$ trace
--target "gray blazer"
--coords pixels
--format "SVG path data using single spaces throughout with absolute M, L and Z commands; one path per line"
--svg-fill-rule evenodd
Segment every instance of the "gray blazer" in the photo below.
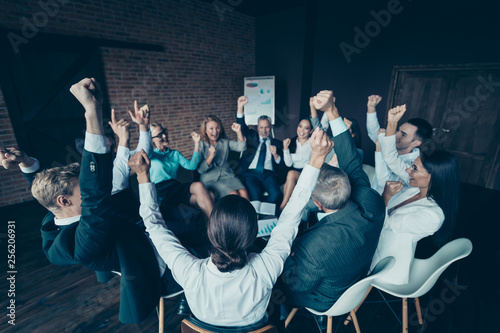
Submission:
M 216 154 L 210 166 L 207 166 L 206 159 L 209 155 L 209 148 L 210 146 L 208 142 L 201 141 L 199 154 L 200 158 L 200 164 L 197 169 L 200 174 L 200 179 L 202 183 L 216 182 L 223 175 L 235 176 L 228 162 L 228 156 L 230 150 L 238 152 L 242 152 L 246 150 L 246 141 L 236 141 L 225 138 L 218 141 L 216 147 Z
M 348 175 L 351 186 L 351 194 L 350 201 L 340 210 L 325 217 L 313 226 L 306 230 L 302 236 L 295 239 L 292 249 L 292 254 L 286 261 L 283 274 L 284 287 L 288 301 L 299 307 L 307 307 L 320 311 L 325 311 L 332 306 L 347 288 L 365 276 L 370 266 L 384 221 L 385 213 L 385 207 L 384 202 L 379 194 L 371 188 L 368 178 L 362 168 L 361 160 L 348 130 L 333 138 L 338 155 L 339 165 Z

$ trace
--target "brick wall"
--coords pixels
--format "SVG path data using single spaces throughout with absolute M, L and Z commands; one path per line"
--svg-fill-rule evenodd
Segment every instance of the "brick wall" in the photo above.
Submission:
M 213 4 L 195 0 L 94 1 L 42 0 L 30 1 L 2 2 L 0 21 L 4 27 L 21 30 L 27 21 L 38 24 L 41 32 L 163 45 L 165 52 L 154 52 L 102 47 L 101 51 L 111 107 L 116 109 L 118 117 L 128 117 L 127 110 L 132 108 L 134 99 L 138 99 L 140 104 L 148 103 L 152 110 L 152 120 L 163 123 L 169 130 L 172 147 L 181 151 L 188 158 L 192 153 L 191 131 L 197 130 L 204 114 L 215 114 L 221 117 L 227 133 L 235 138 L 229 127 L 234 120 L 237 99 L 243 92 L 243 77 L 255 74 L 255 19 L 231 10 L 218 14 Z M 7 171 L 2 168 L 0 172 L 0 207 L 32 199 L 27 183 L 17 170 Z M 3 98 L 0 94 L 0 141 L 3 146 L 17 146 Z M 133 131 L 132 146 L 137 142 L 137 134 Z

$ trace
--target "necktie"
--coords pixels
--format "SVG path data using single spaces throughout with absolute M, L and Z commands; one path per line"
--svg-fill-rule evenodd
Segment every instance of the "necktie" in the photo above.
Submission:
M 266 138 L 262 140 L 262 144 L 261 144 L 259 153 L 258 162 L 255 170 L 259 173 L 263 173 L 264 171 L 264 167 L 267 150 L 267 147 L 266 142 L 267 138 Z

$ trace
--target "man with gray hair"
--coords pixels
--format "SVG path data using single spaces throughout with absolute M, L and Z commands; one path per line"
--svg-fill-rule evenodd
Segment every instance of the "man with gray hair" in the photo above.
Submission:
M 363 171 L 361 158 L 357 151 L 353 140 L 334 103 L 335 99 L 331 91 L 321 91 L 314 99 L 315 107 L 325 112 L 328 116 L 333 134 L 334 147 L 338 156 L 339 168 L 324 164 L 312 195 L 313 202 L 325 213 L 318 213 L 318 223 L 306 230 L 304 234 L 295 240 L 290 257 L 286 261 L 282 278 L 287 298 L 286 302 L 298 307 L 307 307 L 319 311 L 325 311 L 333 305 L 346 289 L 366 275 L 376 248 L 385 217 L 385 205 L 380 195 L 371 188 L 367 175 Z
M 275 204 L 281 201 L 282 194 L 280 189 L 279 174 L 285 172 L 286 168 L 283 157 L 283 144 L 281 140 L 270 137 L 272 128 L 271 119 L 266 116 L 260 116 L 258 119 L 257 131 L 251 129 L 245 124 L 244 107 L 248 102 L 248 98 L 245 95 L 238 98 L 237 123 L 241 125 L 241 130 L 247 141 L 247 149 L 243 154 L 240 160 L 240 168 L 241 172 L 240 176 L 246 186 L 251 201 L 262 201 L 264 192 L 268 193 L 267 201 Z

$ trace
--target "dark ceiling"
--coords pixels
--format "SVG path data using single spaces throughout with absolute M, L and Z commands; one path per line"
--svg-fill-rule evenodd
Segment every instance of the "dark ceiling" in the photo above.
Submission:
M 221 6 L 228 6 L 241 13 L 252 16 L 257 17 L 275 13 L 294 8 L 305 4 L 307 0 L 237 0 L 198 0 L 203 2 L 212 3 L 221 3 Z

